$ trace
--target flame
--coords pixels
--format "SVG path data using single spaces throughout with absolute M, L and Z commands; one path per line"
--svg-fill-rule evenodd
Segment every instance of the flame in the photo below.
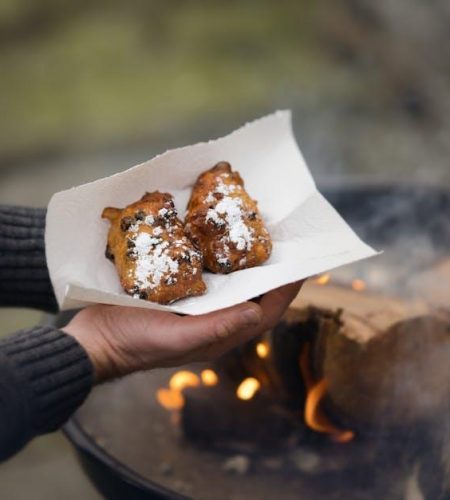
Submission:
M 169 384 L 170 389 L 177 391 L 181 391 L 187 387 L 197 387 L 200 383 L 200 379 L 197 374 L 186 370 L 182 370 L 175 373 L 171 378 Z
M 302 375 L 306 387 L 307 395 L 305 404 L 304 415 L 305 423 L 312 429 L 318 432 L 329 434 L 332 440 L 341 443 L 345 443 L 351 441 L 354 437 L 354 433 L 349 430 L 344 430 L 340 429 L 332 423 L 321 409 L 320 404 L 326 394 L 328 386 L 328 381 L 324 378 L 317 382 L 313 380 L 309 357 L 310 349 L 310 344 L 306 343 L 300 354 L 299 362 Z
M 267 358 L 269 354 L 269 346 L 267 342 L 265 341 L 261 342 L 259 342 L 256 346 L 256 352 L 259 357 L 263 359 Z
M 358 291 L 362 291 L 366 289 L 366 284 L 363 280 L 359 279 L 354 279 L 356 280 L 353 280 L 351 285 L 353 290 Z
M 210 369 L 206 369 L 201 372 L 200 376 L 203 384 L 207 386 L 213 386 L 217 384 L 218 382 L 218 377 L 216 373 L 212 370 Z
M 321 285 L 325 285 L 329 282 L 331 278 L 331 274 L 330 273 L 326 273 L 321 275 L 314 280 L 314 283 Z
M 161 406 L 168 410 L 179 410 L 183 407 L 185 402 L 183 396 L 180 391 L 172 389 L 161 388 L 157 390 L 156 396 L 157 400 Z
M 250 400 L 260 388 L 260 382 L 256 379 L 252 377 L 244 379 L 238 387 L 236 393 L 238 398 L 244 400 Z

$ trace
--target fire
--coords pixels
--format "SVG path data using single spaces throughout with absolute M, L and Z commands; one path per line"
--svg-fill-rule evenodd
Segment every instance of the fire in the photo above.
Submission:
M 242 400 L 251 400 L 260 387 L 260 382 L 256 379 L 252 377 L 244 379 L 238 387 L 236 393 L 238 398 Z
M 212 386 L 218 384 L 218 376 L 212 369 L 204 369 L 199 376 L 195 373 L 185 370 L 178 371 L 169 379 L 169 388 L 161 388 L 157 390 L 156 397 L 157 400 L 161 406 L 168 410 L 173 411 L 179 410 L 183 408 L 185 401 L 182 391 L 188 387 L 197 387 L 202 383 L 207 386 Z
M 203 384 L 207 386 L 212 386 L 217 385 L 218 381 L 218 377 L 216 373 L 212 370 L 210 369 L 206 369 L 201 372 L 200 377 L 202 381 Z
M 169 384 L 170 389 L 177 391 L 181 391 L 187 387 L 195 387 L 200 385 L 200 379 L 197 374 L 186 370 L 182 370 L 175 373 L 170 379 Z
M 312 386 L 308 393 L 305 406 L 304 416 L 306 424 L 312 429 L 318 432 L 330 434 L 331 439 L 340 443 L 345 443 L 351 441 L 355 434 L 349 430 L 345 431 L 340 429 L 333 424 L 320 409 L 320 404 L 327 391 L 328 383 L 326 379 L 319 380 L 319 382 Z
M 359 279 L 354 279 L 356 280 L 353 280 L 351 285 L 353 290 L 358 291 L 362 291 L 366 289 L 366 284 L 363 280 Z
M 325 285 L 329 282 L 331 278 L 331 274 L 330 273 L 326 273 L 321 275 L 314 280 L 314 283 L 321 285 Z
M 310 345 L 306 343 L 300 355 L 299 363 L 303 379 L 305 383 L 307 394 L 305 405 L 304 414 L 305 423 L 312 429 L 318 432 L 329 434 L 332 440 L 341 443 L 345 443 L 351 441 L 354 437 L 354 433 L 349 430 L 341 430 L 332 423 L 321 409 L 321 403 L 326 393 L 328 386 L 328 381 L 324 378 L 317 382 L 313 380 L 309 357 L 309 353 Z
M 179 410 L 183 407 L 185 402 L 183 396 L 180 391 L 172 389 L 160 388 L 157 392 L 156 396 L 157 400 L 161 406 L 168 410 Z
M 267 342 L 265 341 L 261 342 L 259 342 L 256 346 L 256 351 L 258 356 L 263 359 L 267 358 L 269 354 L 269 346 Z

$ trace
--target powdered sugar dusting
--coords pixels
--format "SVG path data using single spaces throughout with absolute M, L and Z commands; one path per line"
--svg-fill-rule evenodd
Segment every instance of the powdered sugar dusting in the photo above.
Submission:
M 218 177 L 217 179 L 218 181 L 217 185 L 215 189 L 215 192 L 221 194 L 225 196 L 227 196 L 236 191 L 238 187 L 237 185 L 228 185 L 224 183 L 222 178 Z M 224 176 L 229 174 L 222 174 Z
M 135 285 L 141 290 L 146 289 L 153 289 L 159 286 L 163 278 L 167 285 L 175 284 L 177 280 L 176 274 L 179 269 L 179 262 L 169 255 L 169 251 L 170 247 L 169 242 L 164 240 L 161 236 L 165 230 L 160 226 L 153 227 L 152 225 L 155 221 L 154 216 L 148 215 L 142 220 L 138 220 L 128 228 L 129 234 L 130 256 L 134 258 L 136 262 L 133 278 L 134 276 Z M 181 239 L 177 239 L 173 242 L 173 246 L 182 249 L 181 257 L 188 258 L 200 258 L 199 253 L 190 247 L 187 238 L 183 236 Z M 165 217 L 170 212 L 165 208 L 159 209 L 158 216 Z M 167 231 L 173 230 L 175 226 L 166 219 L 165 226 Z M 151 228 L 151 233 L 142 229 L 145 227 Z M 139 299 L 139 293 L 136 293 L 132 296 Z
M 137 237 L 135 241 L 134 253 L 137 257 L 135 273 L 136 284 L 140 287 L 153 289 L 160 285 L 162 277 L 168 273 L 176 273 L 178 270 L 178 262 L 170 257 L 166 251 L 169 246 L 169 242 L 150 237 L 146 238 L 144 236 L 150 236 L 146 233 L 140 233 Z M 156 239 L 157 243 L 153 243 Z
M 252 248 L 253 236 L 253 229 L 248 226 L 247 225 L 244 220 L 241 199 L 228 196 L 224 196 L 217 204 L 214 208 L 208 209 L 206 217 L 206 220 L 211 220 L 219 227 L 226 224 L 228 228 L 228 235 L 230 242 L 234 243 L 237 250 L 249 250 Z

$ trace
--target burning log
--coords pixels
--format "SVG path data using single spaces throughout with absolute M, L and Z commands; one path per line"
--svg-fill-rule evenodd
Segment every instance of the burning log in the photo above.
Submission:
M 328 382 L 327 397 L 324 402 L 328 412 L 338 418 L 339 423 L 364 432 L 415 425 L 443 414 L 443 405 L 450 400 L 450 365 L 445 361 L 450 355 L 450 318 L 449 313 L 434 311 L 421 300 L 407 300 L 374 294 L 358 293 L 346 288 L 333 286 L 321 287 L 309 285 L 293 304 L 299 306 L 302 300 L 320 306 L 314 313 L 323 319 L 326 312 L 339 306 L 344 310 L 335 319 L 335 328 L 325 328 L 319 324 L 311 358 L 314 373 L 317 379 L 325 378 Z
M 351 288 L 309 286 L 294 303 L 299 309 L 290 309 L 278 326 L 263 337 L 234 350 L 217 361 L 213 367 L 216 378 L 215 385 L 209 385 L 200 378 L 190 377 L 191 381 L 182 391 L 181 423 L 186 437 L 197 443 L 218 448 L 248 452 L 266 448 L 287 448 L 302 442 L 315 431 L 342 443 L 353 439 L 354 432 L 371 434 L 403 428 L 417 429 L 419 425 L 444 417 L 450 400 L 450 366 L 448 362 L 450 351 L 450 316 L 433 312 L 422 302 L 410 302 L 372 294 L 358 292 L 359 286 Z M 320 306 L 310 306 L 311 302 Z
M 305 312 L 292 310 L 285 315 L 283 321 L 266 337 L 252 341 L 223 356 L 214 366 L 221 384 L 216 387 L 189 388 L 183 391 L 185 402 L 182 413 L 182 425 L 186 436 L 195 442 L 221 449 L 245 452 L 252 452 L 266 448 L 285 448 L 298 441 L 303 433 L 308 432 L 300 417 L 305 391 L 297 361 L 302 348 L 309 335 L 307 327 L 301 329 L 305 324 Z
M 346 321 L 356 321 L 357 323 L 351 332 L 354 338 L 362 342 L 367 341 L 379 331 L 387 330 L 391 326 L 401 320 L 430 313 L 430 308 L 424 300 L 405 300 L 387 295 L 367 292 L 361 292 L 348 287 L 332 285 L 321 286 L 308 281 L 303 287 L 301 292 L 294 300 L 291 307 L 295 309 L 304 309 L 309 306 L 332 311 L 342 309 L 346 315 Z
M 445 408 L 450 401 L 450 323 L 437 316 L 421 316 L 400 321 L 363 342 L 355 341 L 354 321 L 347 321 L 344 314 L 342 330 L 326 335 L 320 334 L 317 343 L 317 354 L 314 365 L 317 372 L 329 382 L 328 394 L 329 410 L 341 417 L 341 421 L 360 430 L 385 430 L 391 428 L 406 428 L 426 422 L 432 422 L 436 417 L 445 415 Z

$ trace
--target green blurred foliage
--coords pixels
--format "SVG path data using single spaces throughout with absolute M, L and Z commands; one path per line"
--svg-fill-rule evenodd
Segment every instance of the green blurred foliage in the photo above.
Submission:
M 236 113 L 246 117 L 255 109 L 265 107 L 269 109 L 278 94 L 303 92 L 320 78 L 326 69 L 307 47 L 309 35 L 310 2 L 289 2 L 289 9 L 284 9 L 274 2 L 100 2 L 86 2 L 41 0 L 32 2 L 7 0 L 0 10 L 0 66 L 2 70 L 0 101 L 0 154 L 14 154 L 23 147 L 32 149 L 50 147 L 57 144 L 139 139 L 190 121 L 196 115 L 214 115 L 218 117 Z M 289 75 L 288 81 L 281 75 Z
M 145 143 L 160 144 L 169 136 L 174 142 L 215 136 L 244 121 L 278 108 L 293 107 L 306 153 L 320 164 L 342 163 L 354 171 L 378 171 L 380 166 L 421 169 L 424 163 L 438 167 L 449 155 L 448 139 L 450 104 L 448 94 L 450 53 L 446 48 L 448 9 L 446 0 L 426 4 L 418 0 L 379 1 L 361 0 L 238 0 L 185 1 L 139 0 L 0 0 L 0 166 L 59 152 L 70 154 L 88 149 L 105 149 Z

